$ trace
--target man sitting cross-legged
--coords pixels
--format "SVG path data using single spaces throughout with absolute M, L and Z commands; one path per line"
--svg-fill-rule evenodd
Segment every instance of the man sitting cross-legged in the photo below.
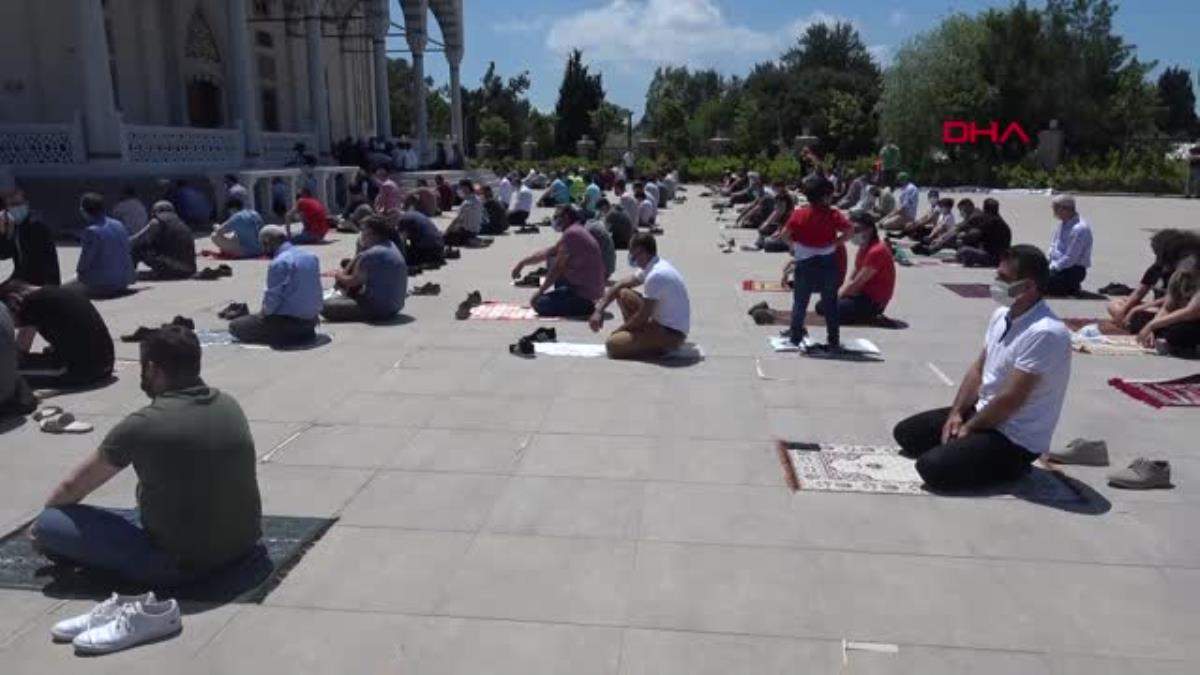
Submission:
M 608 356 L 613 359 L 649 359 L 661 357 L 683 345 L 690 330 L 690 300 L 683 278 L 670 263 L 658 257 L 656 241 L 650 233 L 638 233 L 631 239 L 629 253 L 629 262 L 636 270 L 634 275 L 614 285 L 605 295 L 589 319 L 589 325 L 593 331 L 599 331 L 604 322 L 604 310 L 615 300 L 619 305 L 623 318 L 623 324 L 613 332 L 605 343 Z M 644 284 L 645 294 L 640 294 L 632 289 Z
M 346 297 L 326 299 L 320 314 L 327 320 L 334 322 L 361 321 L 381 321 L 393 317 L 404 307 L 407 289 L 407 266 L 404 258 L 390 239 L 392 231 L 387 221 L 380 215 L 365 219 L 360 237 L 361 250 L 346 270 L 339 270 L 335 275 L 336 286 L 342 290 Z
M 140 344 L 141 388 L 151 399 L 151 404 L 130 415 L 112 429 L 99 446 L 56 487 L 29 532 L 37 548 L 52 558 L 117 576 L 129 582 L 166 589 L 198 580 L 254 552 L 260 537 L 261 510 L 254 443 L 244 412 L 232 397 L 206 385 L 200 377 L 201 349 L 195 334 L 180 326 L 166 326 L 149 334 Z M 131 463 L 137 475 L 137 512 L 132 517 L 81 502 Z
M 259 233 L 264 224 L 261 216 L 257 211 L 245 207 L 244 201 L 238 196 L 231 196 L 227 202 L 228 219 L 222 224 L 215 226 L 211 241 L 226 258 L 256 258 L 262 254 Z
M 315 328 L 323 302 L 318 258 L 314 254 L 286 241 L 286 232 L 282 226 L 268 225 L 260 230 L 260 241 L 264 250 L 272 259 L 268 267 L 266 287 L 263 297 L 261 313 L 244 316 L 230 321 L 229 332 L 241 342 L 267 344 L 273 346 L 287 346 L 307 343 L 315 339 Z
M 174 207 L 169 201 L 163 200 L 153 204 L 152 215 L 145 228 L 131 237 L 131 248 L 134 261 L 150 267 L 150 278 L 166 280 L 191 278 L 196 272 L 196 257 L 194 239 L 191 229 L 176 215 Z
M 593 311 L 595 302 L 603 296 L 605 287 L 605 266 L 598 241 L 584 227 L 581 210 L 570 205 L 558 208 L 552 222 L 554 230 L 562 233 L 559 241 L 553 246 L 540 250 L 518 262 L 512 271 L 512 279 L 520 279 L 524 267 L 546 262 L 548 273 L 529 303 L 540 316 L 587 318 Z
M 1003 254 L 992 289 L 992 296 L 1004 306 L 993 313 L 986 332 L 984 349 L 965 375 L 951 407 L 920 413 L 897 424 L 893 435 L 906 455 L 917 457 L 916 468 L 928 487 L 937 490 L 977 489 L 1021 477 L 1038 456 L 1047 452 L 1063 406 L 1071 369 L 1070 332 L 1042 298 L 1050 274 L 1048 260 L 1036 247 L 1018 244 Z
M 136 278 L 128 233 L 122 223 L 106 216 L 103 197 L 95 193 L 86 193 L 80 199 L 80 211 L 88 223 L 80 235 L 80 253 L 77 265 L 77 279 L 67 284 L 92 298 L 112 298 L 126 292 Z

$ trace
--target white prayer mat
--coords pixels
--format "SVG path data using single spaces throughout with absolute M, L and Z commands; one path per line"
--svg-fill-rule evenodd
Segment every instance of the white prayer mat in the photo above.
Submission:
M 777 445 L 788 485 L 795 491 L 855 492 L 904 495 L 934 495 L 923 488 L 923 481 L 916 470 L 914 460 L 899 454 L 899 448 L 894 446 L 843 445 L 782 442 Z M 1034 465 L 1026 476 L 1014 482 L 984 492 L 981 496 L 1019 498 L 1037 502 L 1083 502 L 1085 498 L 1069 484 L 1064 474 Z
M 591 358 L 607 358 L 607 352 L 604 344 L 559 342 L 534 342 L 535 353 L 540 355 Z M 696 361 L 705 359 L 703 351 L 699 346 L 688 343 L 654 361 Z
M 842 341 L 842 346 L 850 358 L 882 358 L 882 352 L 876 344 L 864 338 L 852 338 Z M 808 353 L 809 349 L 817 343 L 809 337 L 805 338 L 800 345 L 794 345 L 788 338 L 781 336 L 773 336 L 768 338 L 769 343 L 775 352 L 796 352 L 817 357 L 817 355 Z M 823 355 L 819 357 L 835 359 L 840 357 L 836 355 Z

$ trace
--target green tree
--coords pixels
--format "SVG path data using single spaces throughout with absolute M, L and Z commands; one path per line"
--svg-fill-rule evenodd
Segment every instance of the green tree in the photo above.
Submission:
M 662 149 L 670 156 L 688 156 L 691 150 L 687 122 L 687 114 L 682 103 L 672 96 L 663 99 L 651 121 L 650 132 L 659 142 Z
M 575 150 L 575 143 L 585 135 L 595 138 L 597 134 L 593 124 L 592 113 L 600 108 L 605 96 L 601 74 L 591 74 L 582 61 L 582 51 L 574 50 L 568 58 L 555 110 L 554 148 L 561 154 L 573 154 Z
M 1189 138 L 1200 134 L 1200 121 L 1196 113 L 1196 101 L 1191 74 L 1188 70 L 1178 67 L 1170 67 L 1161 73 L 1157 82 L 1157 97 L 1162 110 L 1160 128 L 1169 135 Z
M 601 106 L 592 112 L 592 127 L 595 131 L 596 135 L 594 139 L 597 143 L 597 147 L 601 149 L 605 147 L 610 135 L 617 134 L 625 130 L 630 111 L 618 105 L 605 101 Z
M 510 149 L 511 131 L 508 122 L 498 115 L 489 115 L 483 119 L 479 126 L 480 130 L 480 137 L 490 143 L 498 154 L 504 154 Z

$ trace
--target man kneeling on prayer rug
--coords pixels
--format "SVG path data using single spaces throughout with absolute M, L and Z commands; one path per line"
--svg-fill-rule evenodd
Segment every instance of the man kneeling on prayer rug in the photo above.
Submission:
M 952 406 L 918 414 L 899 423 L 893 433 L 904 454 L 917 458 L 916 467 L 927 487 L 936 490 L 976 489 L 1016 479 L 1028 472 L 1033 461 L 1048 451 L 1063 405 L 1071 371 L 1071 333 L 1042 298 L 1050 273 L 1048 259 L 1035 246 L 1017 245 L 1002 256 L 991 290 L 993 298 L 1003 306 L 992 314 L 985 336 L 985 348 L 963 378 Z

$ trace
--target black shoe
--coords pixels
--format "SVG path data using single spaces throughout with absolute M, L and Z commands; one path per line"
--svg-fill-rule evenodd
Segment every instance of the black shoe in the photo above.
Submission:
M 440 285 L 432 282 L 430 282 L 423 285 L 414 287 L 410 295 L 419 296 L 434 296 L 439 295 L 441 289 Z
M 517 343 L 509 345 L 510 354 L 527 358 L 532 358 L 535 353 L 533 342 L 529 337 L 524 337 L 519 339 Z
M 120 341 L 128 343 L 137 343 L 141 342 L 158 330 L 143 326 L 139 326 L 133 333 L 121 336 Z
M 769 309 L 768 303 L 764 301 L 756 304 L 750 307 L 747 313 L 750 316 L 754 316 L 756 312 Z
M 514 286 L 521 287 L 535 288 L 540 286 L 541 278 L 537 273 L 530 273 L 521 279 L 514 282 Z
M 453 260 L 461 258 L 461 253 L 458 249 L 447 247 L 445 251 L 444 256 L 446 259 Z
M 556 342 L 557 338 L 556 329 L 551 327 L 539 327 L 539 328 L 526 337 L 533 342 Z
M 219 264 L 216 269 L 219 276 L 224 277 L 232 277 L 233 273 L 231 266 L 227 264 Z
M 218 313 L 219 318 L 232 321 L 233 320 L 249 314 L 248 307 L 245 303 L 232 303 Z
M 216 280 L 221 278 L 224 276 L 217 267 L 207 267 L 197 272 L 193 277 L 195 280 Z

